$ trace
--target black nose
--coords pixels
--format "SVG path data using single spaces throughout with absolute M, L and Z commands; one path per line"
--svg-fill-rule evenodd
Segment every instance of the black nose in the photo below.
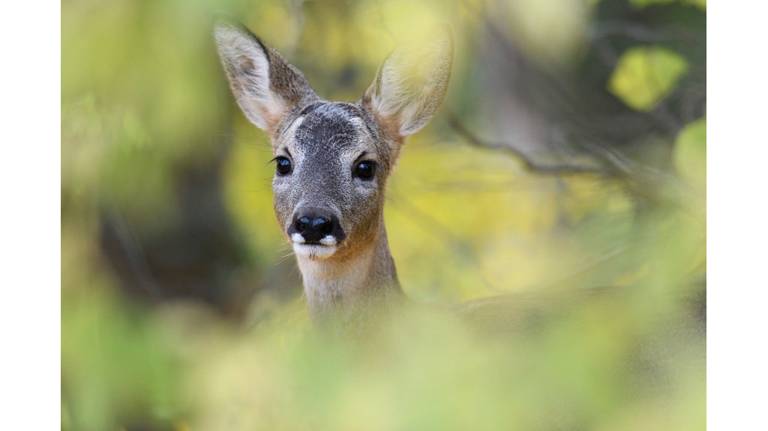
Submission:
M 328 213 L 315 210 L 308 210 L 297 214 L 292 225 L 292 233 L 300 233 L 307 243 L 318 243 L 323 238 L 334 233 L 339 230 L 338 221 L 336 217 Z

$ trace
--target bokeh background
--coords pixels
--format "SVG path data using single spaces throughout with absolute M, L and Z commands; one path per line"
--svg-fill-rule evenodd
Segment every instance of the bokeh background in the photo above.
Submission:
M 62 424 L 63 430 L 482 429 L 696 430 L 705 428 L 705 313 L 706 1 L 620 0 L 229 0 L 65 0 L 62 4 Z M 459 302 L 493 303 L 492 319 L 513 317 L 512 328 L 480 329 L 440 312 L 404 313 L 361 346 L 311 329 L 302 301 L 300 275 L 272 214 L 270 148 L 263 133 L 245 121 L 229 94 L 211 36 L 213 21 L 222 17 L 242 22 L 301 69 L 324 98 L 353 101 L 360 97 L 388 52 L 410 40 L 428 39 L 434 24 L 450 24 L 456 46 L 452 78 L 446 103 L 430 125 L 408 141 L 390 182 L 385 217 L 403 290 L 415 301 L 438 310 Z

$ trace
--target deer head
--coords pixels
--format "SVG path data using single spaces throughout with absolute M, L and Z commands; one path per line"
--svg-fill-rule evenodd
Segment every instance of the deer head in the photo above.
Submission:
M 333 305 L 366 302 L 371 298 L 400 290 L 387 243 L 383 217 L 383 205 L 387 179 L 392 171 L 405 137 L 418 131 L 427 124 L 444 98 L 450 73 L 452 46 L 447 34 L 430 45 L 429 49 L 417 52 L 395 51 L 381 66 L 375 79 L 359 101 L 353 103 L 326 101 L 316 95 L 301 72 L 245 28 L 227 24 L 217 26 L 214 33 L 221 61 L 236 101 L 249 121 L 269 134 L 276 168 L 273 184 L 275 214 L 287 240 L 291 243 L 303 275 L 306 293 L 313 311 L 319 312 Z

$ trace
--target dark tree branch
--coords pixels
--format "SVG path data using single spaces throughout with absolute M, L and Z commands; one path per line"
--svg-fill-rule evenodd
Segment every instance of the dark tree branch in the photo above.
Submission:
M 522 162 L 525 169 L 532 173 L 546 175 L 560 176 L 582 174 L 595 174 L 605 176 L 616 176 L 616 172 L 599 166 L 594 166 L 578 164 L 561 163 L 555 164 L 544 164 L 534 160 L 522 151 L 508 143 L 488 142 L 479 138 L 466 127 L 458 118 L 455 114 L 451 113 L 448 120 L 450 125 L 458 135 L 471 145 L 491 150 L 500 150 L 509 153 Z

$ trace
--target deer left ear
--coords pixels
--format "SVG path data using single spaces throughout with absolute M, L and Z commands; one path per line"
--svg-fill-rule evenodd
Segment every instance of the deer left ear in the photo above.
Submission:
M 401 138 L 415 133 L 427 124 L 444 99 L 450 77 L 453 49 L 450 33 L 446 31 L 426 45 L 418 48 L 410 47 L 397 49 L 386 60 L 380 68 L 374 81 L 366 91 L 361 102 L 362 106 L 370 111 L 385 130 Z

